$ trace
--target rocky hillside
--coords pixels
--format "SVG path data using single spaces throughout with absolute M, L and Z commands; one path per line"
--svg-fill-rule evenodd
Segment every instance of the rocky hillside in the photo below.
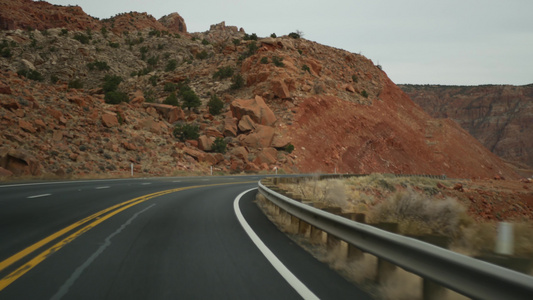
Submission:
M 277 168 L 286 172 L 344 172 L 359 173 L 382 172 L 413 174 L 445 174 L 451 177 L 516 178 L 517 174 L 453 121 L 432 118 L 393 83 L 381 69 L 363 56 L 306 40 L 295 34 L 260 38 L 241 29 L 220 23 L 201 33 L 185 33 L 186 25 L 177 13 L 157 20 L 143 13 L 127 13 L 102 21 L 86 16 L 82 10 L 55 6 L 51 9 L 42 9 L 49 3 L 25 1 L 26 10 L 17 6 L 21 1 L 2 1 L 1 24 L 6 24 L 0 34 L 0 171 L 4 175 L 39 174 L 79 175 L 129 172 L 130 163 L 138 173 L 165 175 L 197 171 L 206 172 L 212 165 L 216 171 L 235 173 L 269 171 Z M 4 3 L 15 3 L 8 14 Z M 69 20 L 67 25 L 56 20 Z
M 449 118 L 455 121 L 476 138 L 487 148 L 504 159 L 524 167 L 533 168 L 533 85 L 520 86 L 498 85 L 474 86 L 407 85 L 402 85 L 401 88 L 418 104 L 434 118 Z

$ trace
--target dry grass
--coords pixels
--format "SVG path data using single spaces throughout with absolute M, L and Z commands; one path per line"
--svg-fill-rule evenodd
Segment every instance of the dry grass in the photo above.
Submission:
M 370 220 L 375 223 L 382 222 L 393 222 L 399 224 L 399 233 L 408 235 L 438 234 L 450 237 L 456 237 L 460 235 L 461 231 L 461 225 L 465 224 L 469 222 L 466 212 L 466 208 L 456 200 L 451 198 L 439 199 L 432 199 L 424 194 L 414 192 L 412 188 L 407 188 L 407 190 L 395 193 L 373 208 L 370 213 Z

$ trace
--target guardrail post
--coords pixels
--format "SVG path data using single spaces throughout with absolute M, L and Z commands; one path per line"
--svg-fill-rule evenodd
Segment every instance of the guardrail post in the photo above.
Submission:
M 388 277 L 394 272 L 397 266 L 383 259 L 378 257 L 377 263 L 376 282 L 381 283 L 385 282 Z M 396 223 L 381 222 L 374 225 L 374 226 L 387 231 L 394 233 L 398 233 L 398 224 Z
M 423 300 L 440 299 L 444 297 L 446 289 L 442 286 L 427 278 L 423 278 L 422 290 Z M 422 236 L 414 236 L 414 238 L 418 239 L 425 242 L 444 248 L 448 248 L 451 241 L 449 237 L 437 235 L 424 235 Z
M 306 236 L 308 231 L 310 231 L 310 225 L 306 222 L 302 220 L 299 221 L 298 232 L 300 234 Z
M 293 233 L 298 233 L 300 220 L 296 217 L 291 215 L 290 218 L 291 218 L 290 223 L 290 232 Z
M 350 244 L 348 244 L 347 251 L 347 259 L 350 261 L 357 260 L 363 257 L 363 251 L 362 251 L 358 248 Z M 359 213 L 352 213 L 354 214 L 349 214 L 351 215 L 351 219 L 357 222 L 361 223 L 365 223 L 366 218 L 365 214 Z
M 322 243 L 322 230 L 321 230 L 314 226 L 311 226 L 310 235 L 310 237 L 311 243 L 318 244 L 318 243 Z

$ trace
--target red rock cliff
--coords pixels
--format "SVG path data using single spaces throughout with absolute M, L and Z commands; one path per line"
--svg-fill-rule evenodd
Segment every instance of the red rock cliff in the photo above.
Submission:
M 498 85 L 474 86 L 404 85 L 400 87 L 418 104 L 431 115 L 436 118 L 451 118 L 476 138 L 486 147 L 494 153 L 509 161 L 533 167 L 533 85 L 520 86 Z

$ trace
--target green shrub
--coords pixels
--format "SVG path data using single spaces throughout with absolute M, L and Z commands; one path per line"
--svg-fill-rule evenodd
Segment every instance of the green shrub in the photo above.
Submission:
M 0 56 L 5 57 L 3 58 L 8 58 L 12 57 L 12 53 L 8 43 L 7 40 L 3 40 L 2 44 L 1 42 L 0 45 Z
M 175 126 L 173 132 L 174 137 L 182 141 L 191 140 L 195 140 L 199 138 L 199 128 L 197 125 L 185 123 L 180 123 Z
M 232 82 L 231 89 L 235 89 L 233 90 L 239 89 L 243 87 L 244 87 L 244 79 L 241 74 L 237 74 L 232 78 Z
M 213 75 L 213 78 L 216 79 L 224 79 L 233 76 L 234 72 L 234 68 L 233 68 L 230 66 L 227 66 L 219 68 L 218 69 Z
M 208 53 L 204 50 L 203 51 L 196 54 L 196 58 L 199 59 L 206 59 L 208 57 Z
M 205 45 L 209 45 L 209 40 L 208 42 L 205 38 L 202 40 L 202 44 Z
M 310 73 L 310 69 L 309 66 L 305 65 L 303 65 L 302 68 L 302 70 L 306 71 Z
M 161 32 L 158 30 L 153 29 L 149 32 L 149 36 L 152 37 L 154 36 L 159 37 L 161 36 Z
M 82 89 L 84 85 L 83 86 L 83 82 L 79 79 L 75 79 L 73 80 L 68 82 L 68 88 L 78 89 Z
M 80 33 L 76 33 L 73 38 L 79 41 L 80 43 L 85 44 L 89 44 L 89 42 L 91 38 L 87 35 Z
M 119 48 L 120 46 L 120 44 L 116 42 L 109 42 L 108 45 L 112 48 Z
M 179 107 L 178 96 L 177 98 L 176 93 L 172 92 L 163 102 L 163 104 L 171 105 Z
M 65 28 L 61 29 L 61 31 L 59 35 L 61 36 L 65 36 L 68 35 L 68 29 L 63 29 Z
M 277 57 L 278 56 L 273 56 L 272 58 L 272 62 L 273 62 L 275 66 L 279 67 L 283 67 L 285 66 L 283 62 L 283 58 Z
M 105 26 L 103 26 L 100 31 L 101 31 L 101 34 L 105 37 L 107 37 L 108 31 L 107 32 L 107 27 Z
M 91 71 L 95 69 L 99 70 L 100 71 L 106 71 L 110 69 L 110 68 L 106 62 L 97 60 L 93 62 L 87 64 L 87 66 Z
M 259 48 L 258 47 L 255 41 L 251 42 L 248 46 L 248 56 L 251 56 L 255 54 Z
M 254 33 L 250 35 L 246 34 L 245 35 L 243 38 L 245 40 L 251 40 L 256 41 L 258 40 L 258 36 Z
M 291 153 L 293 152 L 295 147 L 290 143 L 284 147 L 284 151 L 289 152 L 287 153 Z
M 147 61 L 148 65 L 152 66 L 150 67 L 155 67 L 158 63 L 159 59 L 159 56 L 154 56 L 150 57 Z
M 224 106 L 224 102 L 215 94 L 213 94 L 210 99 L 208 103 L 209 110 L 210 114 L 215 115 L 219 115 L 221 112 Z
M 268 57 L 262 57 L 260 61 L 261 64 L 268 64 L 269 62 Z
M 58 82 L 59 80 L 59 78 L 55 75 L 51 75 L 50 78 L 51 83 L 54 84 Z
M 17 75 L 18 74 L 31 80 L 38 81 L 43 81 L 44 79 L 44 78 L 41 73 L 36 70 L 20 69 L 22 70 L 17 71 Z
M 217 137 L 211 146 L 212 151 L 218 153 L 225 153 L 226 151 L 227 144 L 225 140 L 223 138 L 219 137 Z
M 151 85 L 155 87 L 156 85 L 157 87 L 157 83 L 158 77 L 155 75 L 151 76 L 149 79 L 149 83 L 150 81 Z
M 277 38 L 277 35 L 274 33 L 273 33 L 269 36 L 272 38 Z
M 168 61 L 166 66 L 165 69 L 166 72 L 170 72 L 175 70 L 177 66 L 177 61 L 174 59 L 172 59 Z
M 175 92 L 177 88 L 175 83 L 170 82 L 166 82 L 168 83 L 165 83 L 164 87 L 164 91 L 169 92 Z
M 353 76 L 351 77 L 353 82 L 356 83 L 358 82 L 357 76 L 354 74 L 355 75 L 351 75 Z
M 366 90 L 363 90 L 361 93 L 361 94 L 364 98 L 368 98 L 369 95 L 368 94 Z
M 193 90 L 189 89 L 182 92 L 180 91 L 181 96 L 183 100 L 182 107 L 184 108 L 188 108 L 189 110 L 192 108 L 198 107 L 202 104 L 198 96 Z
M 115 91 L 110 91 L 105 93 L 105 97 L 104 99 L 106 103 L 111 104 L 118 104 L 122 102 L 129 102 L 129 98 L 127 94 L 123 92 Z
M 122 77 L 115 75 L 106 75 L 104 78 L 104 82 L 103 87 L 102 87 L 105 93 L 113 91 L 117 91 L 116 90 L 121 82 L 122 82 Z
M 294 39 L 299 39 L 301 36 L 299 33 L 295 32 L 290 32 L 288 36 Z

